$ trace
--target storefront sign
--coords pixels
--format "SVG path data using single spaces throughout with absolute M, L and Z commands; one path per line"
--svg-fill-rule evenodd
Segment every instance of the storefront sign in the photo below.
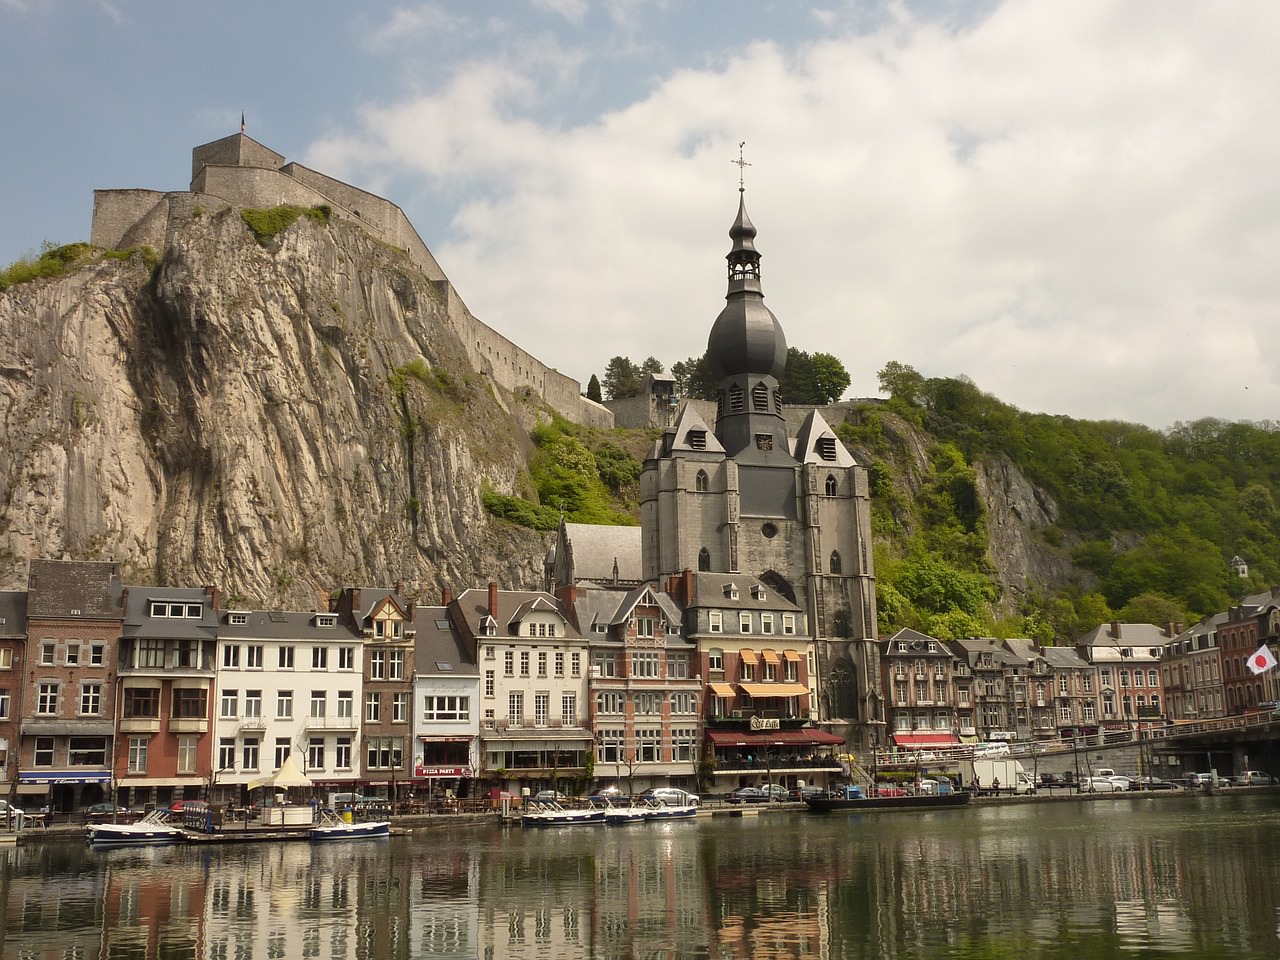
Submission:
M 754 731 L 757 730 L 780 730 L 780 718 L 766 718 L 754 716 L 750 720 L 750 729 Z

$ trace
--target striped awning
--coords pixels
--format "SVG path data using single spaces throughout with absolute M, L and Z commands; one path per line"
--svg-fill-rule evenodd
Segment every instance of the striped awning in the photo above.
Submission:
M 738 654 L 741 660 L 746 663 L 754 664 L 758 662 L 757 654 L 754 650 L 743 648 L 738 651 Z
M 786 660 L 793 661 L 798 661 L 802 660 L 801 654 L 797 651 L 793 649 L 787 649 L 783 651 L 783 656 Z
M 775 664 L 775 665 L 780 663 L 780 659 L 776 651 L 769 649 L 763 649 L 761 652 L 761 656 L 766 663 Z
M 808 688 L 802 684 L 794 683 L 740 683 L 739 687 L 745 692 L 754 698 L 769 698 L 801 696 L 808 693 Z

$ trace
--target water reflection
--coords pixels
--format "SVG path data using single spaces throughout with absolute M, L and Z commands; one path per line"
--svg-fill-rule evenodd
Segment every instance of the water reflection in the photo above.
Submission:
M 73 842 L 0 849 L 0 958 L 182 958 L 186 960 L 337 958 L 764 958 L 963 957 L 1276 956 L 1280 879 L 1280 796 L 1126 799 L 917 813 L 819 817 L 791 814 L 709 822 L 531 831 L 495 826 L 428 830 L 382 843 L 165 848 L 93 852 Z

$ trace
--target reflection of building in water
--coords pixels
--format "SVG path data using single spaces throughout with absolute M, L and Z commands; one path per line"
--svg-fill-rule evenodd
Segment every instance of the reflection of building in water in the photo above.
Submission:
M 59 877 L 56 891 L 49 888 L 45 875 L 49 869 L 47 851 L 35 845 L 0 848 L 0 957 L 21 957 L 25 960 L 59 960 L 76 957 L 92 960 L 98 956 L 100 947 L 103 879 L 100 874 L 86 873 L 73 879 Z
M 102 907 L 102 956 L 139 958 L 168 957 L 203 957 L 206 926 L 204 911 L 206 875 L 195 860 L 174 848 L 142 848 L 104 852 L 105 865 Z
M 404 898 L 407 904 L 409 957 L 442 960 L 475 960 L 480 954 L 478 930 L 480 922 L 479 895 L 479 865 L 481 853 L 478 845 L 446 844 L 432 847 L 429 855 L 417 857 L 408 863 Z

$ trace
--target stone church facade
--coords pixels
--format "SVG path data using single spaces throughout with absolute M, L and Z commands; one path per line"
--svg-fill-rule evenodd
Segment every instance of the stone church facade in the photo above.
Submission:
M 642 572 L 645 580 L 660 582 L 685 570 L 753 575 L 805 611 L 806 631 L 813 641 L 816 669 L 810 679 L 812 720 L 828 725 L 854 749 L 864 750 L 884 743 L 883 704 L 878 655 L 868 476 L 816 409 L 810 412 L 792 437 L 787 429 L 779 383 L 787 356 L 786 338 L 774 314 L 763 304 L 756 236 L 742 197 L 730 235 L 727 302 L 711 329 L 707 355 L 718 383 L 714 428 L 689 404 L 684 405 L 647 456 L 641 477 Z

